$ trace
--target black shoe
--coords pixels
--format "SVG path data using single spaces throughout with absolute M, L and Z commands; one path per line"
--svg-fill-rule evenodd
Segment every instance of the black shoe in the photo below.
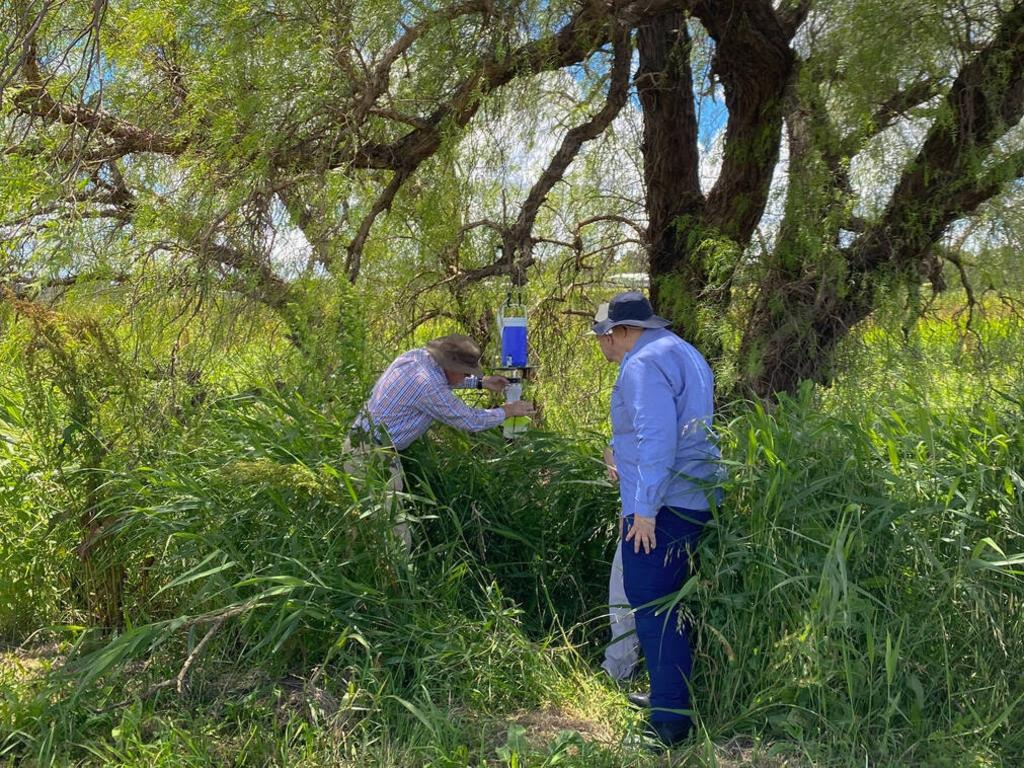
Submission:
M 632 734 L 622 741 L 625 746 L 642 749 L 649 752 L 660 753 L 680 744 L 688 738 L 692 730 L 692 724 L 689 719 L 677 721 L 652 723 L 648 721 L 640 732 Z
M 627 697 L 630 704 L 638 708 L 645 709 L 650 709 L 650 697 L 649 693 L 629 693 Z
M 668 747 L 673 747 L 687 740 L 692 732 L 692 723 L 689 717 L 681 720 L 675 721 L 651 723 L 648 724 L 650 729 L 657 734 L 657 738 Z

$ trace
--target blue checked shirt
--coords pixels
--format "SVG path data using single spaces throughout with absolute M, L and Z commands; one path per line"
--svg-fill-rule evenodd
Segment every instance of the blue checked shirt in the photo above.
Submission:
M 435 420 L 465 431 L 475 432 L 498 426 L 503 423 L 505 416 L 503 408 L 485 409 L 472 408 L 452 393 L 442 367 L 421 347 L 402 354 L 386 369 L 376 383 L 362 413 L 353 426 L 377 436 L 382 428 L 388 439 L 398 450 L 402 450 L 426 432 Z
M 634 347 L 623 359 L 611 397 L 612 446 L 619 478 L 623 517 L 633 514 L 652 518 L 663 505 L 700 510 L 709 509 L 709 494 L 716 491 L 706 490 L 718 477 L 720 452 L 711 429 L 714 386 L 713 375 L 707 363 L 696 349 L 673 333 L 664 329 L 647 329 L 638 339 Z

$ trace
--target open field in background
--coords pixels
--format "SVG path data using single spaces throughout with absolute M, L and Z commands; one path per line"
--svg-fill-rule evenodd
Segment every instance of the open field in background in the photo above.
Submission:
M 692 746 L 656 759 L 617 745 L 636 719 L 621 693 L 599 676 L 607 569 L 616 521 L 616 491 L 604 481 L 599 457 L 613 367 L 602 365 L 584 337 L 552 335 L 538 351 L 543 428 L 508 446 L 497 434 L 471 438 L 440 429 L 408 454 L 409 504 L 419 518 L 411 564 L 396 556 L 378 518 L 382 488 L 352 483 L 342 470 L 341 445 L 352 413 L 389 352 L 382 333 L 350 334 L 312 368 L 258 343 L 206 351 L 203 380 L 146 376 L 130 341 L 72 323 L 30 355 L 24 321 L 0 345 L 0 760 L 29 765 L 120 765 L 563 766 L 583 768 L 668 765 L 779 766 L 1012 766 L 1024 764 L 1024 459 L 1024 343 L 1015 317 L 992 313 L 968 336 L 949 319 L 923 321 L 908 335 L 881 324 L 864 329 L 843 354 L 846 375 L 831 389 L 809 387 L 770 410 L 742 402 L 724 407 L 719 423 L 727 467 L 726 500 L 701 544 L 700 568 L 679 599 L 698 627 L 696 697 L 700 728 Z M 120 603 L 124 628 L 105 635 L 88 616 Z M 83 499 L 104 523 L 81 559 Z

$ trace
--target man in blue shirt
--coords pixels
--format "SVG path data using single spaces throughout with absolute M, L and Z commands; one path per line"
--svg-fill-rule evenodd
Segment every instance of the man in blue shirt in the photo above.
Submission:
M 612 449 L 622 502 L 621 553 L 624 590 L 635 616 L 636 630 L 652 684 L 647 734 L 668 747 L 685 739 L 691 730 L 689 681 L 692 667 L 690 644 L 685 623 L 678 621 L 674 611 L 656 616 L 660 602 L 680 589 L 690 573 L 690 560 L 709 515 L 720 454 L 711 429 L 714 386 L 711 368 L 695 348 L 665 328 L 670 322 L 655 315 L 648 300 L 639 292 L 625 292 L 598 308 L 593 329 L 605 358 L 621 366 L 611 397 Z

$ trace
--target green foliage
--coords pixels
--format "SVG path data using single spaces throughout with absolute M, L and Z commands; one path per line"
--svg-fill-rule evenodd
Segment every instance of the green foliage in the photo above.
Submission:
M 1008 722 L 1022 700 L 1012 681 L 1020 678 L 1018 644 L 1024 640 L 1024 626 L 1013 606 L 1018 598 L 1024 540 L 1022 534 L 1020 403 L 1006 407 L 980 402 L 968 410 L 945 410 L 911 399 L 865 409 L 862 400 L 851 407 L 821 413 L 809 388 L 798 400 L 784 400 L 771 415 L 758 407 L 740 415 L 724 430 L 733 486 L 702 551 L 699 625 L 707 658 L 699 690 L 701 714 L 712 722 L 757 722 L 801 741 L 825 728 L 831 741 L 855 744 L 873 759 L 929 763 L 950 738 L 964 747 L 982 732 L 992 755 L 1023 754 L 1024 745 Z M 975 685 L 979 679 L 988 680 L 982 695 Z
M 0 574 L 0 641 L 23 637 L 60 616 L 59 606 L 67 602 L 68 581 L 65 577 L 73 563 L 72 544 L 61 536 L 71 527 L 62 522 L 53 502 L 61 490 L 56 482 L 47 476 L 27 448 L 30 440 L 24 417 L 24 395 L 21 387 L 13 388 L 14 382 L 0 380 Z M 10 365 L 6 350 L 0 350 L 0 365 Z
M 456 733 L 442 719 L 438 702 L 460 702 L 471 710 L 502 711 L 542 700 L 554 662 L 522 632 L 520 613 L 472 554 L 470 542 L 448 541 L 432 546 L 425 532 L 413 567 L 396 555 L 387 524 L 380 520 L 384 488 L 364 487 L 362 497 L 340 468 L 345 425 L 311 407 L 296 393 L 219 400 L 193 434 L 185 434 L 181 450 L 164 454 L 158 464 L 116 474 L 109 481 L 104 503 L 107 536 L 129 562 L 131 595 L 125 630 L 104 641 L 87 641 L 50 694 L 64 697 L 61 740 L 70 745 L 96 728 L 77 719 L 78 698 L 97 707 L 122 694 L 124 665 L 142 655 L 157 661 L 160 672 L 197 652 L 207 631 L 216 637 L 191 688 L 199 695 L 231 682 L 239 663 L 275 676 L 320 667 L 331 695 L 346 698 L 346 711 L 380 711 L 385 723 L 412 711 L 429 734 Z M 424 512 L 452 520 L 454 498 L 425 502 Z M 33 750 L 45 746 L 30 723 L 14 743 Z M 548 477 L 535 480 L 559 488 L 558 466 L 547 463 Z M 377 728 L 373 719 L 360 728 Z
M 461 280 L 487 264 L 563 130 L 590 115 L 606 89 L 605 52 L 569 70 L 519 77 L 480 98 L 513 50 L 558 28 L 579 8 L 570 2 L 494 2 L 450 19 L 446 5 L 304 0 L 114 0 L 110 3 L 48 3 L 29 47 L 20 26 L 41 3 L 5 4 L 0 44 L 8 53 L 37 52 L 49 96 L 75 111 L 75 121 L 22 113 L 16 99 L 41 95 L 19 69 L 0 109 L 0 125 L 11 140 L 0 167 L 0 639 L 13 645 L 0 664 L 0 759 L 45 764 L 161 765 L 639 766 L 658 762 L 613 745 L 636 718 L 594 670 L 605 638 L 604 598 L 618 505 L 598 460 L 614 366 L 607 365 L 575 317 L 612 292 L 607 273 L 644 269 L 639 143 L 641 115 L 631 108 L 581 155 L 538 212 L 529 301 L 541 427 L 517 443 L 440 431 L 405 455 L 416 548 L 407 560 L 393 542 L 382 481 L 345 472 L 344 436 L 375 375 L 398 351 L 450 330 L 489 340 L 506 285 Z M 701 570 L 677 598 L 698 629 L 698 738 L 679 759 L 710 763 L 735 734 L 754 734 L 776 753 L 814 764 L 1018 764 L 1024 757 L 1018 732 L 1022 698 L 1022 349 L 1015 301 L 981 302 L 972 323 L 940 302 L 936 320 L 912 324 L 925 305 L 917 260 L 851 277 L 845 243 L 882 211 L 919 138 L 895 141 L 879 108 L 910 86 L 946 83 L 985 42 L 1006 3 L 817 2 L 793 45 L 804 61 L 788 94 L 790 158 L 783 222 L 775 240 L 754 247 L 733 232 L 763 196 L 736 183 L 715 229 L 692 217 L 676 222 L 684 265 L 655 284 L 663 311 L 716 360 L 725 389 L 788 343 L 815 367 L 851 291 L 877 312 L 839 356 L 851 377 L 831 390 L 804 389 L 771 409 L 734 403 L 720 429 L 732 478 L 701 551 Z M 1017 189 L 993 208 L 964 212 L 989 228 L 963 232 L 965 275 L 1001 292 L 1019 293 Z M 987 172 L 986 194 L 1015 174 L 1013 133 L 991 153 L 963 152 L 943 198 L 902 223 L 915 238 L 957 204 L 948 193 Z M 747 144 L 724 147 L 748 171 L 778 151 L 778 98 L 750 120 Z M 739 78 L 694 17 L 695 60 L 708 91 Z M 359 225 L 384 204 L 356 287 L 347 280 Z M 909 107 L 911 133 L 952 123 L 928 92 Z M 591 47 L 590 30 L 517 66 Z M 397 169 L 417 168 L 393 201 L 379 197 Z M 385 51 L 416 27 L 416 39 L 376 73 Z M 310 247 L 281 244 L 301 229 Z M 406 155 L 406 135 L 430 157 Z
M 409 560 L 398 551 L 383 512 L 387 496 L 381 481 L 348 477 L 343 450 L 348 424 L 371 379 L 363 374 L 389 351 L 359 327 L 367 302 L 354 296 L 353 304 L 326 310 L 345 341 L 319 337 L 316 355 L 283 354 L 254 338 L 216 349 L 189 338 L 180 345 L 184 359 L 202 363 L 206 398 L 193 403 L 126 369 L 121 336 L 108 334 L 111 356 L 86 332 L 64 344 L 106 440 L 95 513 L 104 520 L 101 548 L 124 568 L 122 625 L 113 630 L 88 620 L 74 547 L 78 519 L 56 516 L 51 508 L 73 489 L 51 465 L 69 470 L 79 456 L 46 439 L 70 412 L 69 380 L 49 351 L 26 381 L 23 352 L 32 327 L 8 312 L 0 394 L 0 563 L 6 576 L 0 595 L 4 640 L 25 645 L 7 653 L 0 675 L 0 755 L 37 764 L 324 764 L 390 766 L 645 766 L 659 763 L 616 744 L 637 718 L 595 670 L 606 636 L 603 601 L 618 504 L 599 460 L 612 367 L 565 333 L 544 334 L 537 390 L 552 402 L 546 426 L 513 443 L 439 429 L 404 456 L 415 545 Z M 1015 723 L 1021 717 L 1024 635 L 1020 612 L 1024 520 L 1019 329 L 1012 316 L 989 312 L 972 337 L 943 315 L 903 336 L 898 316 L 865 329 L 844 360 L 856 376 L 829 390 L 807 388 L 771 409 L 736 403 L 719 420 L 729 480 L 681 605 L 696 627 L 698 737 L 677 758 L 730 764 L 726 745 L 739 733 L 757 736 L 745 754 L 753 765 L 775 766 L 780 755 L 795 765 L 1016 764 L 1024 754 Z M 153 339 L 139 366 L 179 334 L 174 324 Z M 145 427 L 154 432 L 141 441 L 111 439 Z M 50 390 L 49 409 L 22 406 Z M 982 340 L 984 356 L 960 341 Z
M 407 461 L 415 480 L 415 492 L 440 504 L 425 523 L 422 535 L 437 548 L 470 554 L 473 569 L 500 583 L 505 593 L 524 609 L 526 625 L 537 638 L 552 632 L 568 632 L 581 623 L 601 625 L 600 611 L 606 599 L 606 580 L 610 544 L 616 536 L 614 509 L 618 501 L 613 489 L 601 477 L 600 449 L 602 442 L 597 435 L 577 444 L 555 434 L 532 432 L 508 445 L 498 433 L 471 439 L 457 433 L 448 434 L 443 443 L 422 445 Z M 439 564 L 444 573 L 456 566 L 447 558 Z M 582 640 L 602 641 L 587 632 L 578 637 Z
M 875 118 L 879 92 L 896 92 L 911 82 L 929 77 L 947 77 L 950 65 L 950 46 L 955 43 L 956 21 L 977 23 L 994 10 L 995 4 L 974 3 L 959 10 L 960 19 L 955 19 L 952 7 L 919 0 L 901 0 L 897 2 L 880 2 L 876 0 L 857 0 L 853 2 L 827 2 L 818 4 L 814 12 L 829 20 L 828 24 L 813 25 L 808 43 L 817 51 L 809 74 L 835 72 L 826 84 L 830 111 L 838 117 L 838 124 L 867 127 Z
M 729 302 L 722 300 L 730 294 L 733 277 L 740 265 L 743 250 L 735 240 L 715 228 L 705 225 L 698 216 L 681 216 L 674 224 L 679 253 L 686 254 L 676 271 L 656 276 L 654 288 L 660 313 L 672 321 L 686 339 L 702 350 L 716 366 L 735 354 L 736 333 L 724 314 Z

